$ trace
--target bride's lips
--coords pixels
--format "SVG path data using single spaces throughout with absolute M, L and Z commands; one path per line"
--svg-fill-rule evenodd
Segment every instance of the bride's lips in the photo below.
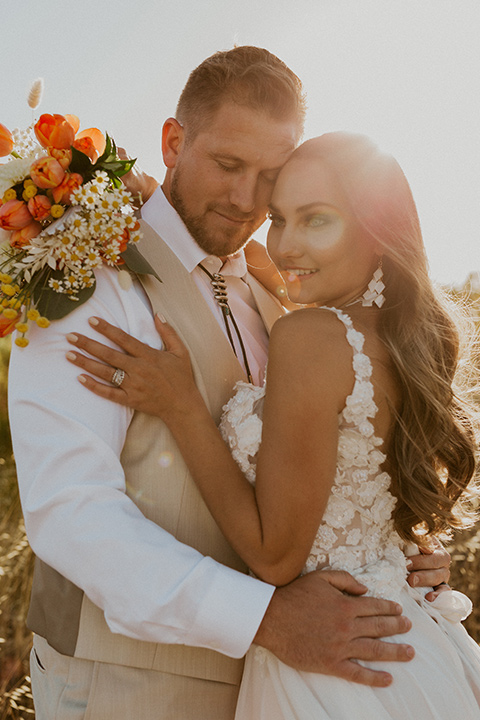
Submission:
M 318 270 L 313 268 L 284 268 L 282 271 L 287 281 L 291 283 L 294 282 L 304 282 L 310 278 L 318 272 Z

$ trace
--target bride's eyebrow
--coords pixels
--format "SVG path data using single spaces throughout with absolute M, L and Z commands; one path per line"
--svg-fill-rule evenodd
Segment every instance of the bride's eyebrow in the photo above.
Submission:
M 327 204 L 320 201 L 315 201 L 299 207 L 294 211 L 299 214 L 311 210 L 312 208 L 327 207 L 332 207 Z M 276 208 L 271 202 L 268 207 L 271 211 L 276 213 L 281 214 L 281 211 Z

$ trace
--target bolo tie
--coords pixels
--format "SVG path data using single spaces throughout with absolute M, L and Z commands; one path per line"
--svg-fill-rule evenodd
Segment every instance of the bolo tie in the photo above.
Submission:
M 232 334 L 231 326 L 236 334 L 241 350 L 248 381 L 253 384 L 253 380 L 249 365 L 245 348 L 241 334 L 231 309 L 228 301 L 227 286 L 224 276 L 219 273 L 210 273 L 201 263 L 197 266 L 209 277 L 213 292 L 214 298 L 221 310 L 228 338 L 235 356 L 238 357 Z

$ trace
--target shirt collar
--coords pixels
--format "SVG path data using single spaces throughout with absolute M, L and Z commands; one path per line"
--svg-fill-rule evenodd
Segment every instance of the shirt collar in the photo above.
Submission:
M 208 269 L 212 272 L 221 272 L 239 277 L 244 277 L 248 271 L 243 251 L 238 252 L 227 259 L 223 266 L 220 259 L 214 256 L 210 256 L 198 246 L 175 209 L 168 201 L 161 187 L 160 185 L 141 209 L 142 219 L 150 225 L 154 231 L 158 233 L 162 239 L 177 257 L 190 274 L 198 265 L 208 259 Z

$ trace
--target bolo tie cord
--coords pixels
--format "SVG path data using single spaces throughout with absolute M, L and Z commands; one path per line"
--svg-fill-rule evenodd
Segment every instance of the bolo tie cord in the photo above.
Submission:
M 221 309 L 229 341 L 236 357 L 238 358 L 230 327 L 230 320 L 232 324 L 238 339 L 241 350 L 248 381 L 253 384 L 253 380 L 249 365 L 245 348 L 241 334 L 229 304 L 228 300 L 227 287 L 225 279 L 220 273 L 211 274 L 202 264 L 197 265 L 209 278 L 212 286 L 214 298 Z

